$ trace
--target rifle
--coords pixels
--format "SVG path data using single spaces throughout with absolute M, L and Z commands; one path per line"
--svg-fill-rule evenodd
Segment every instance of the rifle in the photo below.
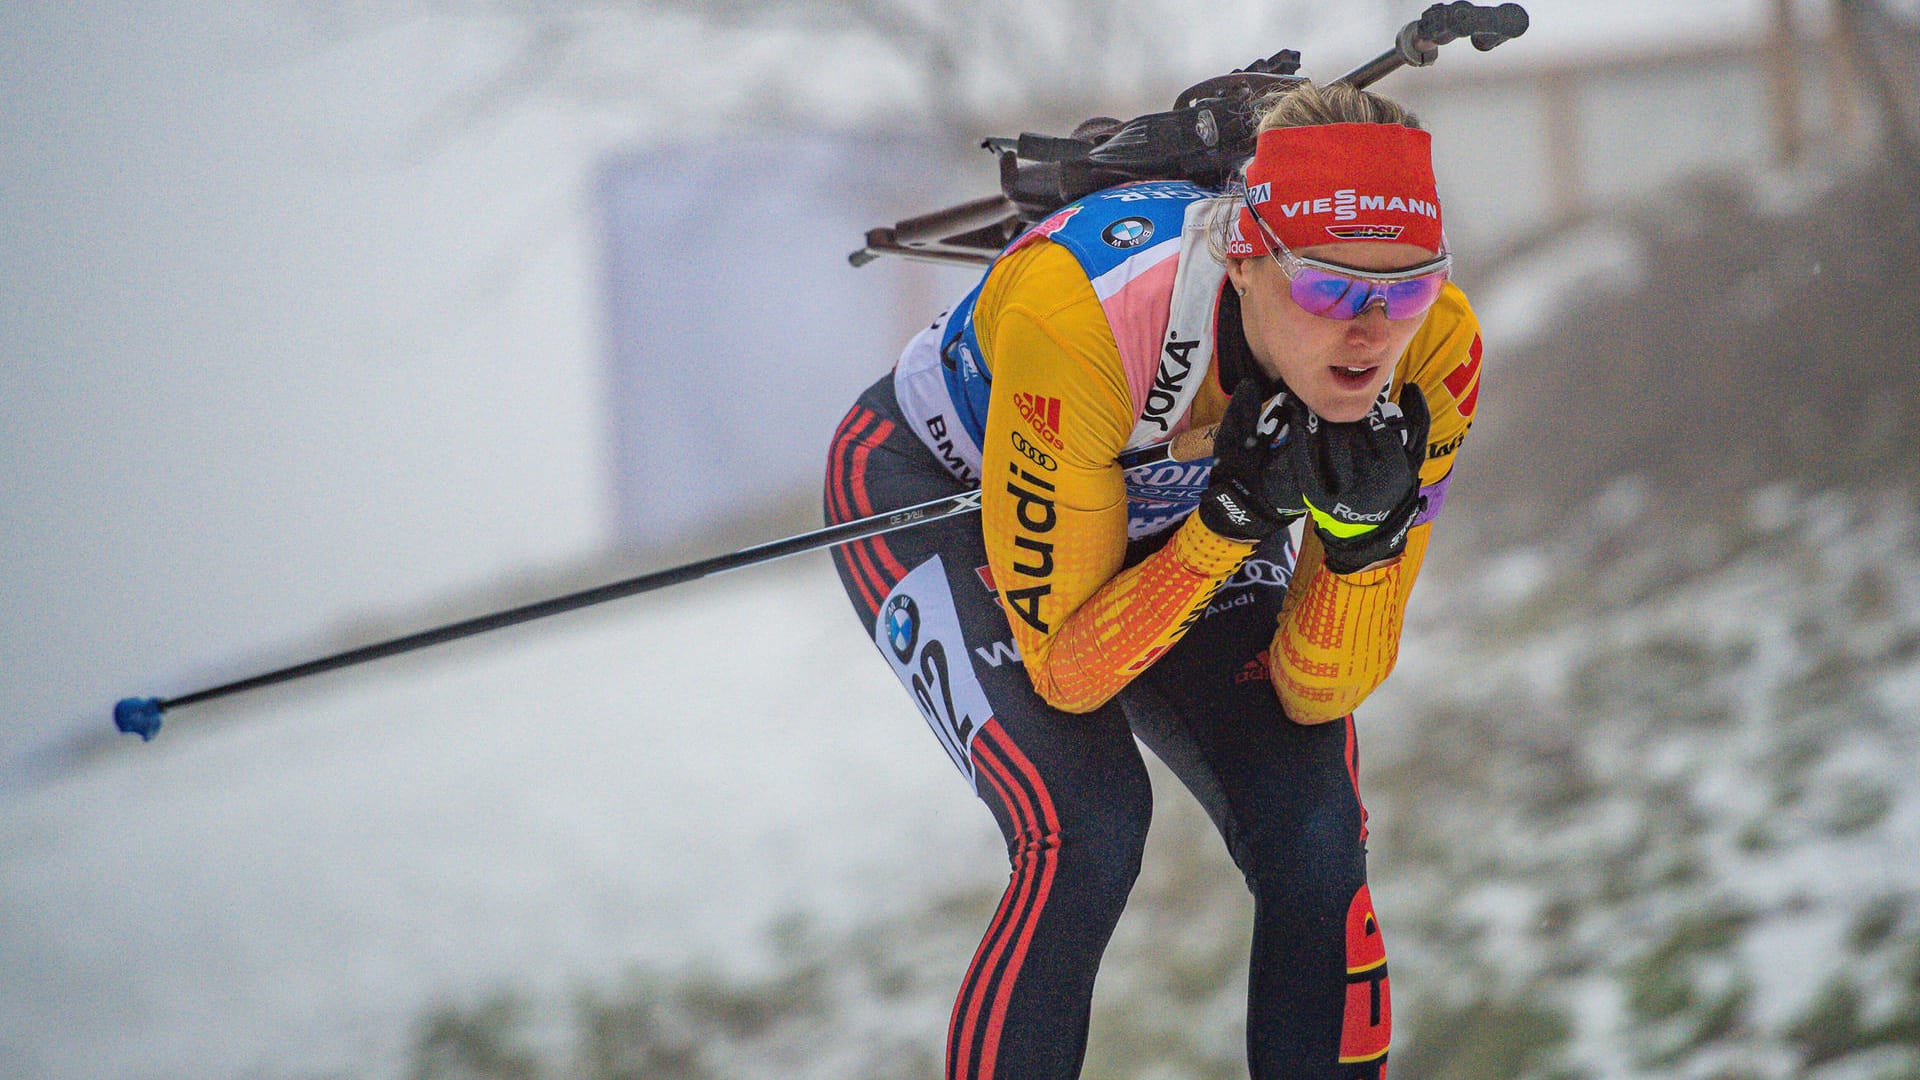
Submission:
M 997 156 L 1001 192 L 867 231 L 864 245 L 848 257 L 857 268 L 888 254 L 921 261 L 985 266 L 1023 232 L 1066 205 L 1104 188 L 1141 180 L 1184 180 L 1215 190 L 1228 188 L 1254 150 L 1259 103 L 1302 83 L 1299 51 L 1284 49 L 1247 67 L 1191 85 L 1177 96 L 1171 110 L 1146 114 L 1125 122 L 1106 117 L 1090 118 L 1065 137 L 1029 133 L 984 139 L 982 146 Z M 1526 32 L 1530 17 L 1518 3 L 1483 6 L 1458 0 L 1432 6 L 1398 32 L 1393 48 L 1334 80 L 1361 90 L 1403 66 L 1426 67 L 1436 62 L 1440 46 L 1464 37 L 1484 52 Z

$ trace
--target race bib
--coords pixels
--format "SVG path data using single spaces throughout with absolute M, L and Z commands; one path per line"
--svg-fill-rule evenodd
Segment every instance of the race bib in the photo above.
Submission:
M 881 605 L 874 626 L 874 641 L 918 706 L 934 734 L 971 787 L 978 788 L 969 750 L 979 728 L 993 713 L 974 674 L 941 558 L 935 556 L 913 570 L 893 588 Z

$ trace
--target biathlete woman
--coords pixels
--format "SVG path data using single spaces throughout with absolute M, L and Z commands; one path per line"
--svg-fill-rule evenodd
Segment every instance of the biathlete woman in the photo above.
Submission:
M 1007 839 L 1013 875 L 959 991 L 947 1041 L 948 1078 L 1069 1078 L 1080 1072 L 1096 970 L 1139 868 L 1150 812 L 1149 782 L 1135 736 L 1163 760 L 1209 811 L 1255 899 L 1247 1038 L 1255 1080 L 1383 1077 L 1391 1027 L 1386 956 L 1365 876 L 1366 815 L 1358 793 L 1354 710 L 1393 668 L 1407 600 L 1477 399 L 1481 346 L 1475 318 L 1449 274 L 1427 131 L 1393 102 L 1346 86 L 1305 84 L 1265 107 L 1243 190 L 1227 195 L 1180 182 L 1141 182 L 1105 190 L 1066 207 L 1007 247 L 971 294 L 910 342 L 893 372 L 864 393 L 834 435 L 827 474 L 826 515 L 836 522 L 980 487 L 981 518 L 943 521 L 836 549 L 836 565 L 861 621 Z M 1120 453 L 1217 424 L 1212 458 L 1124 469 Z

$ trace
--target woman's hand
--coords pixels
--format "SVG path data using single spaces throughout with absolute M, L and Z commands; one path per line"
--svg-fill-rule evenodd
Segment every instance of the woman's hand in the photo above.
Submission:
M 1287 455 L 1325 551 L 1325 565 L 1335 573 L 1348 574 L 1395 557 L 1404 550 L 1407 532 L 1420 508 L 1420 468 L 1426 456 L 1429 414 L 1423 394 L 1416 385 L 1403 388 L 1399 404 L 1378 405 L 1363 419 L 1349 423 L 1327 423 L 1301 406 Z
M 1292 418 L 1304 412 L 1296 407 L 1291 394 L 1282 393 L 1263 406 L 1258 379 L 1244 378 L 1235 389 L 1213 441 L 1214 464 L 1198 510 L 1203 525 L 1223 538 L 1250 543 L 1260 542 L 1307 510 L 1282 445 L 1288 438 Z

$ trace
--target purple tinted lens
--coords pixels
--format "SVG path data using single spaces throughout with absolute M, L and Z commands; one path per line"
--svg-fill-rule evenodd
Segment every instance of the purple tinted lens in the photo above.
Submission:
M 1402 319 L 1414 317 L 1427 311 L 1438 300 L 1447 279 L 1446 273 L 1438 272 L 1402 281 L 1380 283 L 1378 287 L 1386 298 L 1387 318 L 1392 319 Z
M 1299 307 L 1317 316 L 1341 320 L 1355 319 L 1377 297 L 1383 299 L 1388 319 L 1405 319 L 1421 314 L 1436 302 L 1447 277 L 1441 272 L 1401 281 L 1380 281 L 1354 277 L 1302 266 L 1290 280 L 1290 294 Z
M 1374 291 L 1369 282 L 1304 266 L 1298 270 L 1290 280 L 1290 293 L 1296 304 L 1311 314 L 1322 317 L 1344 320 L 1352 320 L 1364 309 Z

